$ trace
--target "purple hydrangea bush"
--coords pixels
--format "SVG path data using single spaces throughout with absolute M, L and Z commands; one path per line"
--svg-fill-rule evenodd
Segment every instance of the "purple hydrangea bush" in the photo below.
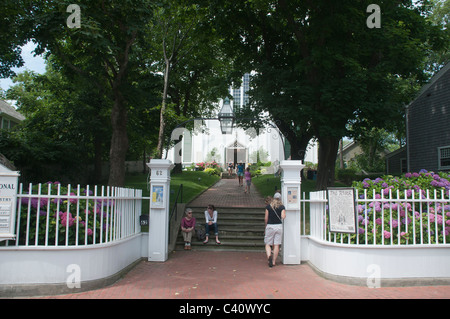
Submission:
M 347 235 L 339 235 L 337 239 L 347 243 L 396 245 L 427 244 L 437 244 L 450 243 L 450 174 L 446 172 L 435 173 L 422 170 L 419 172 L 407 173 L 400 177 L 386 176 L 374 179 L 366 179 L 362 181 L 353 183 L 357 196 L 357 234 Z
M 20 214 L 20 220 L 18 236 L 19 240 L 19 245 L 66 245 L 80 245 L 105 242 L 109 225 L 113 222 L 112 209 L 115 201 L 106 199 L 88 198 L 93 195 L 92 190 L 80 189 L 80 195 L 76 197 L 77 189 L 69 190 L 58 182 L 48 182 L 39 189 L 39 185 L 32 186 L 31 190 L 25 191 L 21 194 L 30 196 L 24 197 L 19 197 L 17 206 Z

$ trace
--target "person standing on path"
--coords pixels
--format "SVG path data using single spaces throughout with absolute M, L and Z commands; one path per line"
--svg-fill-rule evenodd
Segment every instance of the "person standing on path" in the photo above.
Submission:
M 192 209 L 188 208 L 185 211 L 186 216 L 182 218 L 181 223 L 181 228 L 183 237 L 185 244 L 185 250 L 190 250 L 191 248 L 191 244 L 192 234 L 194 233 L 195 229 L 196 220 L 194 216 L 193 218 L 192 211 Z
M 246 185 L 245 186 L 245 193 L 250 193 L 251 179 L 250 167 L 247 167 L 245 172 L 244 175 Z
M 283 226 L 283 221 L 286 216 L 285 207 L 281 201 L 281 193 L 275 193 L 272 200 L 269 205 L 266 206 L 265 213 L 265 238 L 264 238 L 266 254 L 268 259 L 268 263 L 269 267 L 273 267 L 276 263 L 276 260 L 278 256 L 280 246 L 282 242 Z M 271 246 L 273 246 L 273 254 L 272 256 Z
M 244 165 L 243 163 L 239 163 L 237 166 L 237 173 L 239 186 L 243 186 L 244 167 Z

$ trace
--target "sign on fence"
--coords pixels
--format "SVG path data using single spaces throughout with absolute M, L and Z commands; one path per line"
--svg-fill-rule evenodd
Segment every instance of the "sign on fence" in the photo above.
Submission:
M 11 170 L 0 164 L 0 241 L 7 240 L 15 238 L 15 228 L 14 228 L 16 216 L 17 195 L 17 191 L 18 179 L 19 173 Z
M 349 233 L 356 233 L 356 221 L 355 198 L 354 188 L 328 188 L 329 222 L 329 228 L 330 232 Z

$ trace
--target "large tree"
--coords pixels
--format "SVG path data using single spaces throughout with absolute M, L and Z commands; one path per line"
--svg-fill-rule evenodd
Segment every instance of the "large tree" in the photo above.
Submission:
M 2 0 L 0 3 L 0 78 L 6 78 L 15 75 L 11 68 L 23 66 L 24 62 L 21 56 L 21 48 L 27 41 L 30 33 L 34 25 L 28 18 L 29 11 L 32 6 L 32 1 L 28 0 Z
M 178 124 L 192 118 L 205 117 L 211 113 L 217 100 L 227 94 L 227 88 L 230 83 L 228 73 L 230 69 L 229 62 L 222 53 L 222 48 L 219 44 L 221 39 L 214 29 L 206 9 L 189 1 L 172 0 L 161 3 L 155 12 L 150 30 L 151 34 L 148 41 L 152 41 L 154 49 L 148 58 L 154 62 L 155 71 L 163 73 L 164 80 L 160 113 L 160 124 L 157 148 L 155 154 L 156 158 L 161 158 L 164 148 L 170 147 L 171 130 Z
M 31 14 L 36 27 L 32 36 L 39 44 L 40 49 L 49 51 L 57 60 L 82 76 L 93 85 L 98 87 L 99 92 L 110 99 L 110 117 L 112 133 L 109 156 L 110 162 L 109 185 L 118 186 L 123 185 L 125 177 L 125 161 L 129 143 L 127 132 L 129 105 L 128 101 L 133 92 L 133 86 L 128 80 L 130 73 L 139 72 L 140 66 L 135 48 L 139 44 L 144 51 L 145 46 L 145 31 L 153 14 L 154 1 L 139 1 L 135 0 L 117 1 L 104 1 L 96 0 L 84 1 L 80 4 L 81 14 L 80 28 L 69 28 L 67 21 L 69 15 L 66 11 L 71 2 L 61 0 L 57 1 L 40 1 Z
M 411 1 L 380 1 L 381 15 L 381 28 L 371 28 L 367 21 L 371 12 L 365 12 L 371 1 L 310 1 L 258 0 L 242 2 L 215 0 L 212 5 L 213 12 L 224 33 L 228 35 L 230 47 L 241 52 L 238 58 L 256 71 L 253 94 L 256 109 L 268 111 L 288 140 L 292 140 L 303 148 L 306 140 L 313 136 L 319 141 L 319 161 L 317 187 L 321 190 L 333 184 L 336 155 L 340 139 L 348 134 L 348 124 L 354 128 L 361 124 L 373 126 L 382 126 L 390 115 L 398 113 L 398 106 L 393 108 L 395 83 L 398 78 L 415 76 L 416 80 L 423 80 L 423 62 L 427 51 L 432 45 L 437 31 L 424 18 L 425 13 L 420 3 L 414 6 Z M 294 149 L 291 159 L 302 159 L 303 153 Z M 226 23 L 235 17 L 232 28 L 227 28 Z

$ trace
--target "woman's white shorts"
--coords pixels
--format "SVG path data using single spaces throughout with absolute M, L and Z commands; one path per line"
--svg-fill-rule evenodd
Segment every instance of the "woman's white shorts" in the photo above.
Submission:
M 281 224 L 267 224 L 265 232 L 265 236 L 264 241 L 266 245 L 281 245 L 282 241 L 283 225 Z

